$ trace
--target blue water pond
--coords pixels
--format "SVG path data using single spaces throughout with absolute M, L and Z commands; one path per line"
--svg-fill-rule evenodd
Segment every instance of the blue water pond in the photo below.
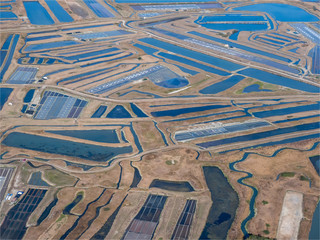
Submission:
M 116 106 L 108 113 L 106 117 L 109 118 L 132 118 L 132 117 L 128 111 L 121 105 L 118 105 Z
M 4 11 L 0 11 L 0 20 L 17 20 L 17 18 L 16 14 L 12 13 L 14 12 Z
M 63 130 L 45 131 L 47 132 L 60 135 L 67 136 L 75 138 L 83 139 L 97 142 L 110 143 L 119 143 L 119 140 L 117 134 L 115 130 L 105 129 L 101 129 L 99 130 Z
M 249 77 L 255 78 L 262 81 L 269 83 L 283 86 L 294 89 L 311 93 L 319 93 L 319 89 L 317 86 L 309 84 L 296 80 L 291 79 L 286 77 L 284 77 L 271 73 L 261 70 L 250 68 L 239 71 L 238 73 L 245 75 Z
M 133 149 L 131 146 L 119 147 L 109 147 L 90 144 L 86 144 L 82 143 L 47 137 L 17 132 L 13 132 L 8 135 L 2 142 L 2 144 L 7 146 L 26 149 L 41 152 L 64 155 L 64 156 L 75 157 L 85 159 L 91 161 L 101 162 L 105 162 L 118 155 L 121 154 L 131 153 Z
M 8 99 L 10 95 L 13 90 L 12 88 L 0 88 L 0 110 L 1 110 Z
M 320 176 L 320 155 L 316 155 L 316 156 L 309 157 L 310 160 L 319 176 Z
M 167 80 L 160 82 L 154 82 L 154 84 L 155 84 L 162 87 L 167 88 L 180 88 L 185 86 L 189 84 L 189 81 L 187 79 L 180 77 L 182 78 L 175 78 Z
M 259 92 L 272 92 L 272 90 L 268 89 L 260 89 L 260 85 L 258 84 L 251 84 L 253 85 L 248 86 L 243 89 L 243 93 Z
M 200 93 L 205 94 L 216 94 L 220 92 L 224 91 L 232 87 L 238 83 L 245 78 L 245 77 L 238 75 L 234 75 L 222 81 L 211 85 L 199 91 Z
M 107 109 L 107 106 L 101 105 L 91 117 L 92 118 L 99 118 L 104 114 Z
M 318 202 L 318 204 L 313 215 L 312 223 L 310 232 L 309 233 L 309 239 L 312 240 L 320 239 L 320 227 L 319 229 L 320 221 L 320 202 Z
M 138 107 L 134 104 L 132 103 L 130 103 L 131 108 L 133 112 L 133 113 L 137 115 L 137 117 L 148 117 L 148 115 L 147 115 Z
M 151 115 L 155 117 L 164 117 L 166 116 L 175 117 L 179 115 L 196 112 L 200 112 L 210 110 L 218 109 L 223 108 L 230 107 L 230 105 L 208 105 L 206 106 L 193 107 L 187 108 L 183 108 L 167 110 L 151 112 Z
M 23 3 L 27 13 L 27 15 L 31 23 L 31 24 L 40 25 L 49 25 L 54 24 L 54 21 L 49 14 L 45 8 L 37 1 L 23 1 Z
M 31 99 L 32 100 L 35 90 L 36 89 L 30 89 L 26 94 L 23 101 L 25 103 L 30 103 Z
M 259 4 L 249 5 L 232 9 L 238 11 L 251 11 L 258 12 L 256 11 L 265 12 L 269 14 L 278 21 L 285 22 L 316 22 L 320 20 L 317 17 L 298 7 L 291 5 L 279 3 L 263 3 Z
M 50 9 L 54 14 L 60 22 L 73 22 L 73 19 L 65 10 L 56 0 L 45 0 L 46 4 L 48 5 Z
M 74 45 L 81 44 L 81 43 L 74 41 L 69 40 L 65 41 L 51 42 L 36 44 L 32 44 L 28 46 L 23 50 L 27 52 L 32 51 L 37 51 L 47 49 L 63 47 Z
M 215 66 L 224 69 L 231 71 L 234 71 L 244 67 L 243 65 L 238 64 L 222 59 L 191 50 L 181 47 L 165 42 L 152 38 L 142 38 L 144 39 L 139 39 L 139 41 L 149 44 L 153 46 L 161 48 L 171 52 L 195 59 Z

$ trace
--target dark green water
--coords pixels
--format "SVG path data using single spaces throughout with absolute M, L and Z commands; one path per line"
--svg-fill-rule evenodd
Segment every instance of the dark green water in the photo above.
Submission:
M 68 215 L 70 215 L 70 212 L 72 209 L 73 208 L 83 199 L 83 194 L 79 193 L 78 193 L 75 199 L 68 205 L 64 208 L 63 213 L 63 214 Z
M 207 185 L 211 193 L 211 197 L 213 203 L 210 209 L 206 224 L 200 237 L 200 239 L 226 239 L 228 231 L 229 230 L 234 219 L 239 202 L 237 194 L 229 183 L 227 179 L 222 172 L 218 167 L 209 167 L 205 166 L 203 169 Z
M 316 156 L 309 157 L 310 160 L 319 176 L 320 176 L 320 155 L 316 155 Z
M 320 203 L 319 201 L 313 216 L 311 229 L 309 235 L 309 240 L 319 240 L 320 238 L 320 207 Z
M 97 142 L 112 143 L 119 143 L 119 140 L 117 134 L 115 130 L 105 129 L 101 129 L 103 130 L 65 130 L 45 131 L 47 132 L 60 135 L 72 137 L 82 139 L 89 140 Z
M 64 155 L 74 157 L 82 158 L 88 160 L 101 162 L 105 162 L 118 155 L 132 152 L 132 146 L 120 147 L 108 147 L 81 143 L 70 141 L 52 138 L 41 136 L 16 132 L 12 132 L 2 142 L 2 144 L 7 146 L 21 148 L 48 153 Z
M 149 188 L 158 188 L 170 191 L 185 192 L 190 192 L 194 191 L 194 189 L 189 182 L 183 181 L 171 181 L 156 179 L 154 179 L 150 185 Z
M 142 178 L 140 173 L 138 169 L 138 168 L 132 166 L 132 162 L 130 162 L 130 164 L 134 169 L 134 177 L 132 183 L 131 182 L 130 188 L 136 188 L 140 182 Z

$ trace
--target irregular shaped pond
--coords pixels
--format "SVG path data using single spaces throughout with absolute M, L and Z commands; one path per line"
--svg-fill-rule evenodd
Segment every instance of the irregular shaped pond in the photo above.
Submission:
M 136 113 L 137 117 L 148 117 L 148 115 L 147 115 L 138 107 L 134 104 L 132 103 L 130 103 L 131 108 L 135 115 Z
M 224 91 L 232 87 L 238 83 L 245 78 L 245 77 L 238 75 L 234 75 L 220 82 L 216 83 L 213 84 L 199 91 L 200 93 L 205 94 L 216 94 L 220 92 Z
M 264 12 L 268 13 L 278 21 L 287 22 L 315 22 L 320 20 L 315 16 L 309 13 L 303 9 L 295 6 L 286 4 L 278 3 L 262 3 L 260 4 L 249 5 L 232 9 L 238 11 L 251 11 L 258 12 L 256 11 Z
M 132 182 L 130 186 L 130 188 L 136 188 L 140 182 L 142 178 L 138 169 L 138 168 L 132 166 L 132 161 L 130 164 L 134 169 L 134 177 Z
M 111 143 L 120 143 L 117 134 L 115 130 L 106 129 L 102 129 L 100 130 L 65 130 L 45 131 L 47 132 L 60 135 L 72 137 L 82 139 L 98 142 Z
M 190 192 L 194 191 L 194 189 L 190 183 L 185 181 L 170 181 L 166 180 L 154 179 L 150 185 L 149 188 L 158 188 L 170 191 L 185 192 Z
M 131 146 L 121 147 L 108 147 L 81 143 L 58 139 L 35 135 L 16 132 L 12 132 L 2 142 L 2 144 L 7 146 L 26 149 L 43 152 L 81 158 L 91 161 L 105 162 L 116 156 L 120 154 L 130 153 L 133 150 Z
M 259 92 L 272 92 L 272 90 L 268 89 L 260 89 L 260 85 L 258 84 L 251 84 L 253 85 L 248 86 L 243 89 L 243 93 Z
M 83 199 L 83 192 L 79 192 L 76 196 L 74 200 L 68 205 L 63 209 L 63 214 L 66 215 L 70 215 L 70 211 Z
M 203 170 L 206 182 L 211 193 L 212 203 L 207 219 L 206 224 L 200 237 L 200 239 L 226 239 L 228 231 L 232 224 L 235 217 L 237 208 L 239 204 L 239 202 L 237 194 L 229 183 L 227 179 L 222 172 L 218 167 L 204 166 Z
M 118 105 L 116 106 L 108 113 L 106 117 L 109 118 L 132 118 L 132 117 L 128 111 L 121 105 Z
M 91 117 L 92 118 L 99 118 L 104 114 L 107 109 L 107 106 L 105 106 L 101 105 L 94 113 Z
M 31 177 L 28 183 L 29 185 L 40 186 L 47 187 L 50 185 L 48 184 L 44 180 L 43 181 L 41 177 L 42 173 L 40 172 L 34 172 L 31 176 Z
M 159 111 L 151 112 L 151 115 L 155 117 L 163 117 L 167 116 L 174 117 L 183 114 L 205 111 L 210 110 L 223 108 L 230 107 L 230 105 L 210 105 L 206 106 L 203 106 L 187 108 L 174 109 L 168 110 Z
M 49 214 L 52 208 L 57 204 L 58 200 L 56 197 L 56 195 L 54 199 L 49 205 L 48 205 L 41 215 L 37 221 L 37 225 L 40 225 L 46 218 Z
M 310 160 L 315 169 L 319 176 L 320 176 L 320 155 L 316 155 L 316 156 L 309 157 Z
M 0 109 L 1 111 L 4 105 L 8 99 L 10 95 L 13 90 L 12 88 L 0 88 Z
M 36 89 L 32 89 L 28 91 L 25 96 L 23 100 L 25 104 L 26 103 L 30 103 L 33 97 L 35 90 Z
M 314 213 L 313 216 L 311 229 L 309 235 L 309 239 L 312 240 L 320 239 L 320 227 L 319 229 L 320 222 L 320 202 L 318 202 L 318 204 Z

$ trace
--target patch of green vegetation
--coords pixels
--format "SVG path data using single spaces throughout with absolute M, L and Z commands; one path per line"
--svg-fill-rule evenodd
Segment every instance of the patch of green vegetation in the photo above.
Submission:
M 142 60 L 142 56 L 141 58 L 140 56 L 136 59 L 141 60 Z
M 56 222 L 58 223 L 59 222 L 65 218 L 67 216 L 63 214 L 61 214 L 59 218 L 58 218 Z
M 166 163 L 168 165 L 172 165 L 172 161 L 171 160 L 167 160 Z
M 239 89 L 235 92 L 238 96 L 239 95 L 243 93 L 243 90 L 244 88 L 240 89 Z
M 51 183 L 57 186 L 72 185 L 75 183 L 76 180 L 77 179 L 69 175 L 64 173 L 57 170 L 47 170 L 45 171 L 44 172 L 44 179 L 48 180 Z
M 191 85 L 193 87 L 197 87 L 198 86 L 209 79 L 209 77 L 207 77 Z
M 267 235 L 268 234 L 270 233 L 269 230 L 270 225 L 267 223 L 266 222 L 266 227 L 267 229 L 262 232 Z
M 229 37 L 231 35 L 228 31 L 228 33 L 223 33 L 219 32 L 218 35 L 222 37 Z
M 108 207 L 103 208 L 104 211 L 109 211 L 111 209 Z
M 265 237 L 258 235 L 251 235 L 251 233 L 247 239 L 254 240 L 275 240 L 272 238 Z
M 252 82 L 255 80 L 251 78 L 250 78 L 246 80 L 248 83 L 247 85 L 242 88 L 237 90 L 235 93 L 238 94 L 243 94 L 243 92 L 244 88 L 248 87 L 248 86 L 256 84 L 259 85 L 259 89 L 262 90 L 260 89 L 276 90 L 279 88 L 275 85 L 258 81 Z
M 268 201 L 263 200 L 262 202 L 264 206 L 265 205 L 268 204 Z
M 84 191 L 80 191 L 76 193 L 78 194 L 76 196 L 82 195 L 83 196 L 84 195 Z
M 232 30 L 232 34 L 234 34 L 240 31 L 238 30 L 234 30 L 236 29 Z
M 309 181 L 309 178 L 305 177 L 307 176 L 301 175 L 299 179 L 302 181 Z
M 295 175 L 295 173 L 293 172 L 284 172 L 279 175 L 282 177 L 294 177 Z
M 27 166 L 29 165 L 23 165 L 21 168 L 20 175 L 21 177 L 21 181 L 25 183 L 29 182 L 28 181 L 28 179 L 31 173 L 30 170 L 31 169 Z
M 262 232 L 265 234 L 269 234 L 270 233 L 268 229 L 267 229 Z
M 306 168 L 306 166 L 298 166 L 295 168 L 299 169 Z

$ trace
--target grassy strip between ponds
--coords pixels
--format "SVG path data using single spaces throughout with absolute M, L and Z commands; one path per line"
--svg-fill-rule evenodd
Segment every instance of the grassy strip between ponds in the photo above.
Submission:
M 44 179 L 48 180 L 51 183 L 57 186 L 72 185 L 75 183 L 76 180 L 77 179 L 69 175 L 64 173 L 57 170 L 46 170 L 44 173 Z
M 282 177 L 294 177 L 295 175 L 295 173 L 293 172 L 284 172 L 279 175 Z
M 272 91 L 278 90 L 279 86 L 278 88 L 276 85 L 268 83 L 266 83 L 259 81 L 255 81 L 251 78 L 249 78 L 248 81 L 249 84 L 244 86 L 243 88 L 237 90 L 236 93 L 237 94 L 245 94 L 245 92 L 243 92 L 245 88 L 251 85 L 257 84 L 258 86 L 259 84 L 259 90 L 267 89 L 270 90 L 274 90 Z

